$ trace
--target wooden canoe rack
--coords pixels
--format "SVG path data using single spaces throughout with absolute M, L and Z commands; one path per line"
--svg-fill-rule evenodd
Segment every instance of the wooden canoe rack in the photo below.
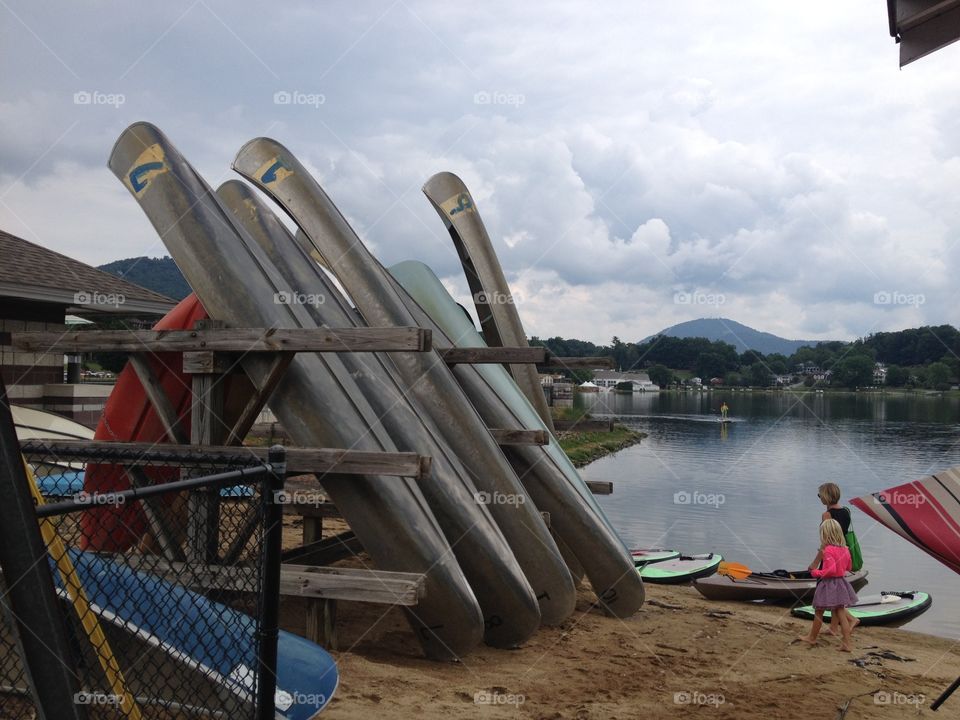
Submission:
M 233 457 L 298 352 L 427 352 L 433 349 L 431 331 L 412 327 L 384 328 L 306 329 L 227 328 L 216 320 L 201 320 L 193 330 L 130 330 L 11 333 L 11 344 L 18 350 L 48 353 L 125 352 L 171 444 L 163 447 L 175 451 L 178 446 Z M 407 573 L 314 566 L 311 561 L 336 556 L 337 537 L 322 539 L 323 517 L 342 517 L 332 502 L 308 504 L 284 503 L 284 514 L 303 517 L 303 544 L 301 555 L 309 564 L 286 564 L 281 571 L 281 594 L 307 598 L 306 637 L 332 648 L 336 645 L 336 604 L 338 600 L 413 605 L 422 597 L 425 576 Z M 188 497 L 190 523 L 184 552 L 171 529 L 164 524 L 164 514 L 145 500 L 144 513 L 172 571 L 181 562 L 202 569 L 198 576 L 206 589 L 237 587 L 236 574 L 244 569 L 235 565 L 256 526 L 256 514 L 251 512 L 236 540 L 221 554 L 219 548 L 220 495 L 198 491 Z M 368 452 L 325 448 L 287 448 L 287 476 L 310 474 L 368 475 L 421 478 L 430 472 L 431 457 L 411 453 Z M 534 363 L 546 367 L 608 367 L 608 358 L 556 358 L 540 347 L 453 348 L 439 351 L 448 364 L 483 363 Z M 192 377 L 191 431 L 188 438 L 147 358 L 153 353 L 182 353 L 184 372 Z M 269 370 L 231 428 L 222 423 L 225 375 L 244 371 L 245 359 L 252 354 L 273 358 Z M 500 445 L 548 445 L 550 435 L 544 430 L 493 428 L 489 430 Z M 71 440 L 79 448 L 115 447 L 120 445 L 129 450 L 146 449 L 154 444 Z M 127 470 L 133 487 L 148 482 L 141 468 L 131 465 Z M 266 448 L 245 448 L 249 453 L 266 459 Z M 341 539 L 351 555 L 357 553 L 359 544 Z M 327 555 L 310 552 L 327 541 Z

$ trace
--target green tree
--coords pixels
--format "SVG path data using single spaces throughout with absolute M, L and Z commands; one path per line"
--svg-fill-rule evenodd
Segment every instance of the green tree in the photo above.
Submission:
M 909 377 L 909 373 L 906 369 L 896 365 L 890 365 L 887 367 L 886 384 L 892 387 L 902 387 L 907 384 Z
M 698 356 L 696 363 L 696 373 L 706 382 L 713 377 L 722 376 L 727 368 L 725 360 L 720 354 L 711 351 L 702 353 Z
M 771 384 L 772 380 L 771 374 L 763 362 L 756 362 L 749 366 L 749 378 L 751 386 L 760 387 L 767 387 Z
M 648 371 L 648 375 L 651 381 L 652 382 L 661 387 L 668 387 L 672 381 L 673 375 L 671 370 L 662 364 L 659 363 L 652 366 Z
M 951 375 L 950 369 L 947 364 L 938 361 L 930 364 L 927 368 L 927 374 L 926 383 L 928 387 L 938 390 L 944 390 L 949 389 L 950 385 L 949 383 Z
M 852 388 L 868 386 L 873 384 L 874 361 L 866 355 L 850 355 L 836 362 L 832 367 L 834 383 L 843 387 Z

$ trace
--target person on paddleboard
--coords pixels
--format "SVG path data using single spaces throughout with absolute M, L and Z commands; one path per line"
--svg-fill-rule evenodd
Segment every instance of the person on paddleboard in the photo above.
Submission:
M 720 408 L 721 415 L 722 419 L 727 419 L 729 408 L 726 402 L 723 401 Z
M 846 608 L 857 604 L 858 598 L 854 589 L 845 576 L 851 569 L 851 557 L 840 524 L 831 518 L 823 521 L 820 526 L 820 554 L 823 558 L 823 567 L 812 569 L 811 574 L 819 579 L 813 600 L 815 615 L 809 634 L 798 639 L 811 645 L 816 644 L 826 610 L 831 610 L 831 617 L 838 617 L 842 635 L 842 641 L 839 650 L 846 652 L 852 652 L 852 632 L 858 622 Z

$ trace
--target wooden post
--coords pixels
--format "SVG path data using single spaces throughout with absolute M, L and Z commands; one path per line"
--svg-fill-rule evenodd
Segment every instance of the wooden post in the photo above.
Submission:
M 192 375 L 191 444 L 201 446 L 220 445 L 225 438 L 226 430 L 223 418 L 224 370 L 213 357 L 210 362 L 193 362 L 188 353 L 184 353 L 184 372 L 199 371 Z M 215 489 L 206 489 L 190 493 L 188 501 L 188 519 L 187 558 L 195 562 L 210 563 L 218 561 L 219 551 L 220 493 Z M 197 321 L 196 330 L 224 327 L 222 321 L 208 320 Z
M 312 598 L 306 600 L 305 633 L 306 638 L 331 650 L 335 650 L 335 607 L 330 609 L 326 606 L 336 601 Z M 303 517 L 303 544 L 307 545 L 322 539 L 322 517 Z

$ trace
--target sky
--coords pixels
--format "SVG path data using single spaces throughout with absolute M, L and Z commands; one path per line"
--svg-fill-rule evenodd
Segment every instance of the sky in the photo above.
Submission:
M 957 323 L 958 290 L 953 281 L 960 263 L 960 43 L 900 69 L 883 2 L 872 0 L 792 3 L 629 0 L 603 3 L 289 2 L 40 3 L 0 1 L 0 228 L 91 264 L 168 253 L 135 202 L 105 166 L 113 144 L 126 125 L 143 119 L 158 125 L 213 186 L 234 176 L 229 166 L 241 144 L 256 135 L 279 139 L 310 169 L 362 238 L 386 265 L 411 258 L 427 262 L 462 301 L 470 297 L 452 242 L 419 188 L 436 171 L 456 172 L 470 188 L 503 265 L 528 335 L 637 340 L 683 320 L 723 316 L 792 339 L 846 339 L 926 324 Z

